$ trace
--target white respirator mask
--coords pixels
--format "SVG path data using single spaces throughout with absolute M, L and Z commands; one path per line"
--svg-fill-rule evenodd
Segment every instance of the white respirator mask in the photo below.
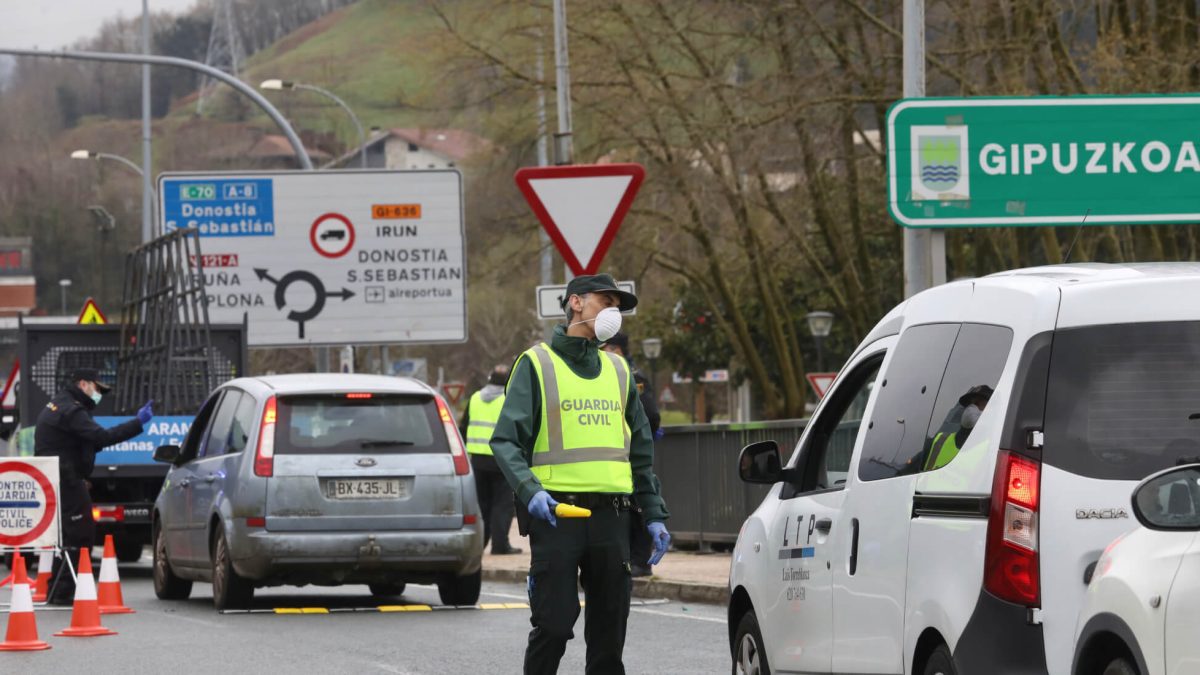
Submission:
M 961 417 L 961 426 L 965 429 L 973 429 L 977 423 L 983 411 L 976 405 L 970 405 L 965 408 Z
M 594 319 L 576 322 L 569 325 L 571 326 L 589 322 L 594 322 L 594 331 L 599 342 L 606 342 L 614 337 L 620 330 L 622 326 L 622 316 L 618 307 L 608 307 L 600 311 Z

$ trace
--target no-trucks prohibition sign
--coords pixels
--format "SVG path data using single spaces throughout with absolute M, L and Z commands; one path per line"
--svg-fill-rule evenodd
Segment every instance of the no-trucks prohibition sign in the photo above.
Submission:
M 355 241 L 355 230 L 353 225 L 347 217 L 339 213 L 330 212 L 322 215 L 315 219 L 310 230 L 310 242 L 317 253 L 328 258 L 338 258 L 350 251 Z
M 50 527 L 56 523 L 57 507 L 57 489 L 53 478 L 57 479 L 57 461 L 43 462 L 35 460 L 12 460 L 0 462 L 0 547 L 40 546 L 58 544 L 57 529 Z

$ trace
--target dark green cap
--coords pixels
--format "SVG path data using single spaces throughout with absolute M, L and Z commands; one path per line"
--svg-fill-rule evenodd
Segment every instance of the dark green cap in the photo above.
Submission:
M 595 292 L 604 292 L 616 294 L 619 298 L 619 309 L 623 312 L 634 309 L 638 303 L 638 298 L 634 295 L 618 288 L 612 276 L 608 274 L 598 274 L 575 277 L 569 282 L 560 306 L 565 310 L 570 296 L 575 295 L 582 295 Z

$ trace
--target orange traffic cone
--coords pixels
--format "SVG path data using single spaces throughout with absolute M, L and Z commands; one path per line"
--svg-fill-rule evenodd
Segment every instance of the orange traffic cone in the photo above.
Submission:
M 48 547 L 39 552 L 38 573 L 33 589 L 33 602 L 45 602 L 47 598 L 50 581 L 52 577 L 54 554 L 53 548 Z
M 23 556 L 17 552 L 14 557 L 13 584 L 8 627 L 5 641 L 0 644 L 0 651 L 29 651 L 50 649 L 50 645 L 38 638 L 32 597 Z
M 105 539 L 103 556 L 99 575 L 98 598 L 100 614 L 118 614 L 135 613 L 133 609 L 124 606 L 113 539 L 112 535 L 108 534 Z
M 100 625 L 100 616 L 95 583 L 92 573 L 89 547 L 81 548 L 79 566 L 77 571 L 76 586 L 71 625 L 54 636 L 81 637 L 116 635 L 116 631 L 112 631 Z

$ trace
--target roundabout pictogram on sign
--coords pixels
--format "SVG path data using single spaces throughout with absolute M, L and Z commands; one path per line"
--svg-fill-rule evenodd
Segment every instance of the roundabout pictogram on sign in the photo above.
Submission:
M 55 520 L 57 508 L 57 499 L 55 487 L 42 470 L 25 461 L 0 461 L 0 546 L 15 547 L 33 544 L 48 530 Z

